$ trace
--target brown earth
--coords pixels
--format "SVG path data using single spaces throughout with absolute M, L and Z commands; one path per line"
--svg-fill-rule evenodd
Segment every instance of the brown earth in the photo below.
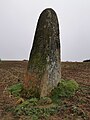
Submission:
M 89 120 L 90 118 L 90 62 L 62 62 L 62 78 L 65 79 L 73 79 L 77 81 L 82 88 L 81 90 L 77 92 L 75 96 L 69 99 L 64 99 L 63 102 L 67 107 L 66 109 L 62 108 L 61 107 L 58 113 L 52 116 L 50 116 L 49 120 Z M 19 118 L 15 117 L 11 112 L 9 109 L 14 106 L 17 100 L 16 98 L 15 98 L 7 92 L 7 88 L 12 85 L 19 82 L 23 82 L 24 77 L 24 73 L 26 72 L 27 65 L 27 61 L 1 61 L 0 64 L 0 120 L 30 120 L 27 118 L 24 117 L 26 116 L 22 116 Z

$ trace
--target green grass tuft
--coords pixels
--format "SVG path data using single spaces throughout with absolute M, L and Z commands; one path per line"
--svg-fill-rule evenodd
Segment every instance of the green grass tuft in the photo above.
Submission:
M 77 89 L 78 91 L 79 86 L 77 82 L 74 80 L 61 80 L 57 87 L 52 90 L 51 95 L 52 100 L 57 101 L 61 100 L 60 99 L 60 98 L 65 97 L 70 97 L 74 95 L 76 91 Z
M 17 97 L 20 96 L 20 92 L 21 92 L 23 88 L 23 84 L 22 83 L 18 83 L 18 84 L 13 85 L 8 88 L 9 92 L 13 95 Z
M 56 88 L 54 88 L 51 92 L 51 96 L 47 97 L 41 98 L 36 95 L 36 93 L 30 92 L 30 91 L 25 92 L 25 94 L 28 92 L 29 92 L 31 96 L 29 96 L 31 97 L 25 100 L 25 101 L 18 105 L 14 107 L 12 111 L 15 115 L 19 116 L 21 115 L 30 116 L 30 119 L 34 120 L 38 120 L 44 118 L 44 119 L 48 119 L 49 116 L 52 115 L 56 114 L 61 107 L 64 109 L 66 109 L 65 105 L 63 105 L 62 98 L 67 98 L 73 96 L 75 93 L 77 89 L 78 91 L 79 86 L 77 82 L 73 80 L 61 80 L 59 84 L 58 84 Z M 9 88 L 9 91 L 16 96 L 16 95 L 20 95 L 21 96 L 23 88 L 23 86 L 20 82 L 19 84 L 14 85 Z
M 52 105 L 54 106 L 43 108 L 45 107 L 39 107 L 38 105 L 34 105 L 34 106 L 30 103 L 33 103 L 31 101 L 33 100 L 28 100 L 19 105 L 14 108 L 13 113 L 18 116 L 23 115 L 30 116 L 32 120 L 38 120 L 42 118 L 47 119 L 49 116 L 54 114 L 57 113 L 58 109 L 57 110 L 57 105 Z M 34 100 L 36 101 L 35 98 Z

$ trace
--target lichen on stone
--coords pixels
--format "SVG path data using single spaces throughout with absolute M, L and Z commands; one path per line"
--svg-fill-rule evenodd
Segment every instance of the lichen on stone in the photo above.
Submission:
M 28 61 L 27 74 L 25 80 L 27 81 L 25 85 L 26 87 L 28 84 L 30 90 L 30 88 L 31 88 L 39 90 L 40 96 L 48 96 L 48 95 L 55 86 L 57 86 L 58 83 L 61 77 L 61 72 L 60 55 L 60 44 L 59 29 L 59 25 L 58 21 L 57 16 L 54 10 L 50 8 L 46 9 L 41 13 L 41 14 L 38 21 L 34 38 L 34 40 L 32 48 L 30 55 L 29 62 Z M 28 82 L 31 81 L 32 81 L 32 83 Z

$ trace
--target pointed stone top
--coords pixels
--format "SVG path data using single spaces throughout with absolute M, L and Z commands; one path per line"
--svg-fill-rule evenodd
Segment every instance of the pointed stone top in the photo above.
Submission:
M 55 11 L 51 8 L 45 8 L 47 9 L 43 10 L 40 16 L 45 15 L 47 15 L 45 17 L 51 18 L 52 15 L 57 16 Z
M 40 15 L 38 21 L 34 38 L 33 45 L 31 51 L 29 60 L 28 64 L 26 77 L 25 82 L 26 80 L 26 85 L 28 85 L 29 89 L 33 89 L 33 91 L 38 91 L 41 97 L 46 96 L 48 96 L 53 88 L 57 86 L 57 85 L 60 80 L 61 76 L 61 70 L 60 47 L 59 29 L 59 25 L 57 16 L 55 11 L 51 8 L 46 8 Z
M 49 11 L 52 12 L 57 13 L 51 8 L 47 8 L 43 10 L 42 13 L 45 12 Z

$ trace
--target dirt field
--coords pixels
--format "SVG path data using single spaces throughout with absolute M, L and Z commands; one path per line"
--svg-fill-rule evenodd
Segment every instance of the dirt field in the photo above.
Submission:
M 65 79 L 73 79 L 77 81 L 82 88 L 82 91 L 78 91 L 75 96 L 70 99 L 65 100 L 65 104 L 68 104 L 68 106 L 66 110 L 64 111 L 58 111 L 58 113 L 53 116 L 52 116 L 48 119 L 53 120 L 90 120 L 90 62 L 86 63 L 87 62 L 62 62 L 62 78 Z M 30 120 L 23 117 L 25 116 L 21 116 L 20 118 L 16 118 L 11 112 L 9 109 L 10 108 L 14 106 L 17 100 L 7 92 L 7 88 L 12 85 L 19 82 L 23 82 L 24 76 L 24 74 L 26 70 L 27 65 L 27 61 L 1 61 L 0 64 L 0 120 Z M 74 112 L 73 114 L 71 107 L 75 105 L 76 106 L 77 106 L 79 112 L 81 112 L 77 114 L 79 115 L 73 117 Z

